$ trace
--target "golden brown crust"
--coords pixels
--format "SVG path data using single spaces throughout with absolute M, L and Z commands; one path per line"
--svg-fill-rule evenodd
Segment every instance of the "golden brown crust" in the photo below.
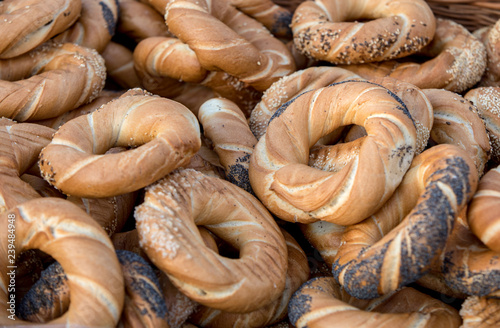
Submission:
M 370 0 L 354 1 L 332 0 L 303 1 L 297 8 L 294 13 L 291 25 L 295 44 L 302 53 L 319 60 L 324 60 L 336 64 L 355 64 L 386 60 L 403 57 L 416 52 L 430 42 L 434 35 L 436 26 L 434 14 L 426 2 L 422 0 L 409 1 L 391 0 Z M 359 19 L 365 19 L 365 22 L 358 22 Z
M 473 33 L 476 37 L 482 41 L 485 46 L 487 55 L 487 66 L 479 84 L 479 86 L 485 87 L 488 86 L 500 86 L 500 24 L 500 20 L 491 26 L 486 26 L 474 31 Z
M 129 89 L 139 87 L 141 86 L 141 84 L 134 67 L 133 52 L 126 47 L 118 43 L 110 41 L 104 49 L 101 54 L 105 62 L 108 77 L 110 78 L 120 86 L 125 89 Z
M 444 89 L 458 93 L 465 91 L 476 84 L 481 79 L 486 67 L 486 51 L 484 45 L 463 26 L 451 20 L 445 19 L 437 19 L 437 25 L 436 32 L 431 42 L 417 54 L 429 59 L 422 63 L 412 60 L 412 56 L 400 61 L 392 60 L 376 63 L 339 66 L 350 70 L 366 79 L 372 79 L 376 77 L 388 76 L 411 83 L 422 89 Z
M 434 120 L 430 134 L 432 144 L 454 144 L 464 149 L 475 163 L 479 177 L 483 175 L 487 163 L 490 157 L 490 148 L 489 138 L 484 124 L 479 115 L 477 108 L 459 94 L 450 91 L 439 89 L 424 89 L 423 91 L 431 103 L 434 111 Z
M 288 267 L 285 288 L 280 298 L 269 304 L 252 312 L 240 314 L 221 311 L 205 307 L 199 307 L 194 314 L 190 316 L 189 321 L 200 327 L 227 328 L 231 328 L 262 327 L 266 327 L 280 321 L 287 316 L 288 303 L 292 295 L 301 285 L 307 281 L 310 272 L 306 255 L 296 240 L 287 232 L 283 229 L 281 229 L 286 241 L 288 253 Z
M 462 304 L 459 312 L 463 321 L 461 328 L 489 328 L 498 327 L 500 324 L 500 300 L 494 298 L 490 298 L 474 296 L 469 296 Z
M 214 98 L 202 104 L 198 113 L 199 120 L 202 125 L 205 136 L 211 141 L 213 148 L 217 154 L 221 163 L 225 170 L 227 180 L 248 192 L 253 193 L 248 176 L 248 169 L 250 156 L 257 141 L 250 129 L 244 114 L 235 103 L 223 98 Z
M 124 286 L 123 275 L 111 241 L 102 228 L 89 216 L 75 205 L 65 200 L 58 198 L 40 198 L 27 201 L 0 216 L 3 227 L 13 223 L 16 237 L 13 242 L 17 253 L 27 249 L 38 249 L 51 256 L 60 263 L 67 277 L 70 290 L 70 303 L 68 311 L 60 317 L 47 323 L 54 325 L 59 324 L 89 326 L 101 325 L 106 326 L 114 326 L 118 323 L 123 306 L 124 298 Z M 0 304 L 3 309 L 9 308 L 7 302 L 9 298 L 7 287 L 9 283 L 8 268 L 4 265 L 0 270 L 1 277 Z M 0 236 L 0 244 L 9 245 L 7 229 Z M 0 325 L 9 324 L 13 322 L 4 315 L 0 319 Z M 1 248 L 0 252 L 4 259 L 8 259 L 7 248 Z M 16 324 L 24 324 L 17 317 Z
M 103 58 L 94 50 L 69 43 L 59 44 L 52 42 L 47 42 L 28 53 L 11 59 L 0 60 L 0 116 L 12 118 L 18 121 L 38 120 L 55 117 L 95 99 L 104 87 L 106 76 L 106 70 Z
M 465 151 L 457 146 L 444 144 L 431 147 L 415 157 L 403 180 L 392 196 L 380 210 L 363 221 L 346 228 L 333 265 L 333 275 L 343 288 L 352 296 L 362 299 L 371 299 L 388 293 L 414 282 L 424 275 L 433 263 L 435 257 L 440 255 L 452 230 L 454 220 L 470 200 L 477 187 L 478 177 L 474 164 Z
M 93 49 L 100 53 L 103 51 L 114 35 L 118 18 L 118 3 L 114 0 L 82 0 L 82 8 L 78 20 L 72 26 L 53 38 L 56 42 L 63 43 L 73 43 L 85 47 Z
M 66 194 L 81 197 L 110 197 L 138 190 L 152 183 L 176 168 L 185 165 L 201 146 L 199 124 L 195 116 L 184 105 L 165 98 L 146 94 L 140 89 L 132 89 L 119 98 L 106 104 L 96 111 L 84 116 L 77 117 L 60 127 L 49 145 L 42 150 L 39 163 L 42 174 L 47 181 Z M 103 154 L 111 148 L 112 147 L 138 147 L 114 154 Z
M 380 208 L 396 188 L 410 164 L 415 152 L 416 144 L 416 128 L 409 112 L 399 98 L 380 85 L 363 81 L 345 81 L 304 93 L 280 108 L 274 115 L 269 124 L 267 130 L 255 147 L 250 160 L 249 177 L 254 192 L 270 211 L 283 220 L 307 223 L 323 220 L 343 225 L 353 224 L 362 220 Z M 309 160 L 309 149 L 322 137 L 330 133 L 339 127 L 350 124 L 364 125 L 369 135 L 365 138 L 358 139 L 358 143 L 362 144 L 358 152 L 346 163 L 339 162 L 339 166 L 344 166 L 338 171 L 323 171 L 307 165 Z M 364 191 L 370 189 L 369 195 Z M 363 197 L 363 203 L 358 202 Z
M 54 36 L 64 31 L 72 25 L 78 18 L 81 11 L 82 5 L 81 0 L 50 0 L 41 2 L 36 0 L 8 0 L 0 2 L 0 29 L 2 32 L 2 39 L 0 43 L 0 59 L 12 58 L 28 52 Z
M 461 323 L 460 317 L 456 309 L 412 288 L 404 288 L 395 293 L 369 301 L 358 300 L 350 296 L 337 284 L 333 278 L 319 277 L 308 281 L 294 294 L 289 305 L 289 318 L 294 327 L 301 328 L 316 328 L 331 327 L 332 322 L 335 322 L 335 327 L 356 327 L 360 326 L 367 327 L 423 327 L 428 328 L 437 327 L 458 328 Z
M 210 307 L 232 312 L 245 312 L 252 311 L 277 299 L 284 289 L 287 265 L 286 260 L 287 252 L 284 238 L 273 218 L 256 198 L 242 189 L 222 179 L 210 177 L 191 169 L 176 170 L 147 188 L 144 202 L 135 209 L 136 225 L 140 235 L 141 246 L 155 265 L 168 275 L 173 284 L 193 300 Z M 240 254 L 238 259 L 225 258 L 207 248 L 197 230 L 196 225 L 201 225 L 239 250 Z

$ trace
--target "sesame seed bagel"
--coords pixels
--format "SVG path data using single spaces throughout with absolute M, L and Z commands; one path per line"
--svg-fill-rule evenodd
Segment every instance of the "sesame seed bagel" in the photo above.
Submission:
M 322 220 L 344 225 L 357 223 L 376 211 L 391 195 L 399 184 L 410 165 L 415 152 L 417 136 L 415 124 L 407 108 L 400 98 L 383 86 L 365 81 L 345 81 L 301 94 L 283 105 L 272 117 L 265 133 L 259 140 L 250 158 L 249 175 L 252 188 L 257 196 L 272 213 L 284 220 L 293 222 L 310 223 Z M 366 130 L 367 136 L 353 142 L 331 147 L 332 151 L 351 155 L 346 162 L 339 163 L 339 170 L 325 171 L 308 166 L 310 149 L 319 139 L 340 127 L 351 124 L 362 125 Z
M 135 208 L 136 226 L 140 236 L 140 245 L 154 264 L 165 273 L 176 287 L 191 299 L 205 306 L 226 311 L 239 313 L 253 311 L 279 298 L 285 287 L 287 264 L 287 252 L 285 240 L 275 221 L 263 205 L 249 193 L 229 182 L 218 178 L 207 176 L 200 172 L 190 169 L 183 169 L 174 171 L 154 184 L 147 187 L 144 202 Z M 197 225 L 203 226 L 235 248 L 239 250 L 239 258 L 234 259 L 221 256 L 206 246 L 198 230 Z
M 27 201 L 4 213 L 0 214 L 0 222 L 5 228 L 10 224 L 14 225 L 15 235 L 14 243 L 16 252 L 20 253 L 25 250 L 32 249 L 37 249 L 49 255 L 60 263 L 68 279 L 70 301 L 68 311 L 56 319 L 45 323 L 49 326 L 64 325 L 93 327 L 98 326 L 115 327 L 119 321 L 124 302 L 124 284 L 123 275 L 111 241 L 103 229 L 89 216 L 75 205 L 65 200 L 58 198 L 38 198 Z M 10 297 L 6 290 L 9 284 L 8 268 L 5 264 L 0 270 L 0 306 L 4 309 L 10 308 L 8 302 Z M 0 243 L 8 246 L 10 238 L 6 228 L 0 235 Z M 13 321 L 3 314 L 0 318 L 0 325 L 11 325 Z M 8 248 L 1 247 L 0 254 L 3 258 L 8 259 Z M 27 325 L 31 323 L 15 317 L 15 323 L 19 325 Z M 40 322 L 30 324 L 40 326 Z
M 2 39 L 0 43 L 0 59 L 12 58 L 26 53 L 58 34 L 69 28 L 78 18 L 81 12 L 82 4 L 80 0 L 48 0 L 43 2 L 36 0 L 6 0 L 0 2 L 0 31 L 2 31 Z
M 110 197 L 138 190 L 154 182 L 178 167 L 185 165 L 201 146 L 199 123 L 193 113 L 180 103 L 147 93 L 140 89 L 131 89 L 119 98 L 111 101 L 92 113 L 72 119 L 60 127 L 49 144 L 41 151 L 39 165 L 43 178 L 65 194 L 80 197 Z M 136 147 L 122 152 L 105 154 L 112 147 Z
M 411 56 L 401 60 L 390 60 L 381 62 L 355 65 L 341 65 L 341 67 L 348 69 L 366 79 L 372 79 L 376 77 L 388 76 L 411 83 L 423 89 L 444 89 L 459 93 L 470 88 L 480 81 L 485 70 L 487 57 L 485 46 L 463 26 L 449 19 L 437 19 L 437 24 L 435 34 L 428 45 L 416 53 L 425 60 L 415 58 Z
M 85 47 L 94 49 L 101 54 L 114 35 L 116 26 L 118 19 L 118 4 L 116 0 L 81 0 L 82 4 L 81 12 L 77 21 L 72 26 L 53 38 L 56 42 L 63 43 L 74 43 Z
M 456 309 L 428 295 L 411 288 L 407 287 L 390 294 L 370 301 L 360 300 L 352 297 L 348 294 L 330 277 L 318 277 L 310 280 L 301 286 L 291 299 L 289 306 L 289 318 L 293 326 L 297 328 L 321 328 L 332 327 L 332 323 L 338 328 L 364 327 L 368 328 L 383 327 L 408 327 L 431 328 L 435 327 L 458 328 L 461 323 L 460 317 Z
M 430 132 L 430 144 L 454 144 L 464 149 L 475 163 L 479 177 L 483 175 L 487 163 L 490 157 L 490 148 L 489 138 L 483 122 L 479 115 L 477 108 L 459 94 L 449 91 L 441 89 L 424 89 L 423 91 L 431 103 L 434 114 L 434 120 L 432 128 Z
M 94 50 L 69 43 L 59 44 L 52 42 L 46 42 L 28 53 L 11 59 L 0 60 L 0 116 L 11 118 L 19 121 L 38 120 L 55 117 L 80 106 L 95 99 L 103 89 L 106 77 L 106 70 L 103 58 Z
M 432 264 L 435 257 L 440 255 L 452 230 L 454 220 L 470 200 L 477 187 L 478 177 L 474 164 L 466 152 L 457 146 L 444 144 L 431 147 L 415 157 L 410 168 L 396 191 L 379 211 L 360 223 L 347 227 L 343 233 L 342 240 L 333 265 L 333 275 L 343 288 L 354 297 L 362 299 L 372 299 L 391 292 L 416 281 L 425 274 Z
M 295 45 L 303 53 L 310 57 L 336 64 L 355 64 L 382 61 L 407 56 L 418 51 L 431 41 L 434 35 L 436 26 L 434 14 L 426 2 L 422 0 L 368 0 L 354 1 L 332 0 L 303 1 L 295 10 L 291 25 Z M 361 19 L 366 22 L 357 22 Z

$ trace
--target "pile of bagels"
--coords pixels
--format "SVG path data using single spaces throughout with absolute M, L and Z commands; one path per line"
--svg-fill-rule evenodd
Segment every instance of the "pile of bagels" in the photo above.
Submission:
M 234 327 L 313 328 L 336 327 L 500 327 L 500 157 L 500 22 L 472 31 L 449 19 L 436 17 L 425 0 L 306 0 L 291 8 L 268 0 L 2 0 L 0 8 L 0 326 L 214 328 Z

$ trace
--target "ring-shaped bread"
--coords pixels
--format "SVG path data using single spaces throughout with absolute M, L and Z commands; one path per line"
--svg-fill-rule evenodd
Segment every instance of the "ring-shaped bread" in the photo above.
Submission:
M 347 227 L 343 233 L 341 242 L 333 266 L 333 275 L 342 287 L 354 297 L 362 299 L 372 299 L 391 292 L 416 281 L 426 273 L 433 263 L 433 259 L 440 255 L 452 230 L 454 221 L 472 197 L 477 187 L 478 175 L 472 160 L 463 149 L 453 145 L 443 144 L 429 148 L 415 157 L 410 168 L 396 191 L 379 211 L 360 223 Z
M 279 298 L 285 287 L 287 264 L 287 250 L 285 240 L 276 222 L 263 205 L 251 194 L 223 179 L 208 176 L 192 169 L 184 169 L 174 171 L 162 179 L 147 187 L 144 202 L 135 208 L 136 226 L 140 236 L 140 245 L 154 264 L 166 274 L 175 286 L 190 298 L 203 305 L 213 308 L 231 312 L 248 312 L 253 311 Z M 197 229 L 197 225 L 203 226 L 239 251 L 239 258 L 235 259 L 224 257 L 207 247 Z
M 479 86 L 484 87 L 491 86 L 496 87 L 500 86 L 500 19 L 494 24 L 489 26 L 485 26 L 477 30 L 473 31 L 473 35 L 477 37 L 485 46 L 487 57 L 487 66 L 479 84 Z
M 280 78 L 295 71 L 295 61 L 284 43 L 272 35 L 262 24 L 239 11 L 226 0 L 177 0 L 168 2 L 166 9 L 165 20 L 170 32 L 195 52 L 201 66 L 208 71 L 224 71 L 259 91 L 263 91 Z
M 301 52 L 314 59 L 327 61 L 336 64 L 353 64 L 375 62 L 404 57 L 416 52 L 430 42 L 434 35 L 436 23 L 432 10 L 424 0 L 366 0 L 356 1 L 334 0 L 315 0 L 313 1 L 303 1 L 294 12 L 291 25 L 295 45 Z M 358 22 L 362 18 L 365 22 Z
M 39 164 L 42 175 L 47 181 L 65 194 L 81 197 L 110 197 L 138 190 L 154 182 L 178 167 L 185 165 L 201 146 L 200 132 L 198 120 L 191 111 L 180 103 L 161 97 L 149 94 L 140 89 L 131 89 L 120 97 L 104 105 L 99 109 L 89 114 L 72 119 L 58 129 L 51 142 L 41 151 Z M 112 147 L 137 147 L 122 152 L 105 154 Z
M 64 31 L 72 25 L 78 18 L 80 14 L 82 6 L 81 0 L 47 0 L 42 2 L 37 0 L 5 0 L 0 2 L 0 31 L 2 31 L 2 38 L 0 42 L 0 59 L 12 58 L 26 53 L 58 34 Z
M 356 299 L 347 293 L 330 277 L 319 277 L 308 280 L 294 295 L 289 304 L 289 319 L 295 328 L 325 328 L 330 327 L 347 328 L 358 327 L 375 328 L 384 327 L 457 328 L 462 324 L 458 311 L 451 306 L 415 289 L 406 287 L 396 292 L 369 301 Z
M 106 67 L 103 59 L 95 50 L 69 43 L 61 44 L 48 41 L 26 54 L 10 59 L 0 60 L 0 115 L 20 121 L 30 121 L 46 119 L 55 117 L 90 102 L 97 97 L 104 87 L 106 76 Z
M 392 92 L 380 85 L 363 81 L 345 81 L 301 94 L 285 104 L 273 115 L 265 133 L 258 142 L 250 158 L 249 175 L 252 188 L 257 196 L 272 213 L 284 220 L 308 223 L 323 220 L 343 225 L 356 223 L 364 219 L 383 205 L 399 184 L 410 165 L 415 153 L 417 136 L 415 124 L 405 104 Z M 337 150 L 348 155 L 340 170 L 325 171 L 308 166 L 310 149 L 322 137 L 342 126 L 353 124 L 364 126 L 368 135 L 353 142 L 332 146 L 332 150 Z
M 61 325 L 86 326 L 116 326 L 120 318 L 124 302 L 124 284 L 123 275 L 111 241 L 103 229 L 89 216 L 75 205 L 61 198 L 38 198 L 27 201 L 0 215 L 0 222 L 5 229 L 0 233 L 0 254 L 3 260 L 0 270 L 0 305 L 2 309 L 12 309 L 8 303 L 14 295 L 8 293 L 9 282 L 13 276 L 8 274 L 16 271 L 7 267 L 12 254 L 9 250 L 15 249 L 16 255 L 28 249 L 37 249 L 51 256 L 60 263 L 67 276 L 70 293 L 70 302 L 68 311 L 60 317 L 45 324 L 50 326 Z M 13 312 L 14 322 L 4 314 L 0 318 L 0 325 L 22 324 L 27 326 L 31 323 L 18 319 Z M 39 322 L 32 325 L 40 326 Z
M 340 67 L 350 70 L 366 79 L 387 76 L 411 83 L 422 89 L 444 89 L 459 93 L 467 90 L 479 82 L 486 68 L 487 56 L 485 46 L 463 26 L 449 19 L 438 18 L 435 33 L 431 42 L 417 53 L 418 57 L 411 56 L 397 60 L 390 60 L 374 63 L 351 65 L 340 65 Z

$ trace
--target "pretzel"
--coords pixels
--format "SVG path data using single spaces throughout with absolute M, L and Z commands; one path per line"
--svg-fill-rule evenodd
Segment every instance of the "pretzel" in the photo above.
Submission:
M 222 179 L 210 177 L 191 169 L 176 170 L 154 184 L 147 187 L 144 202 L 135 209 L 136 226 L 140 236 L 140 245 L 155 265 L 165 273 L 176 287 L 194 301 L 209 307 L 231 312 L 250 312 L 277 299 L 284 289 L 287 265 L 286 260 L 287 252 L 284 238 L 273 218 L 257 199 L 242 189 Z M 221 256 L 204 246 L 201 237 L 197 231 L 196 225 L 203 226 L 241 251 L 239 259 L 229 259 Z
M 336 64 L 354 64 L 388 60 L 407 56 L 416 52 L 430 42 L 434 35 L 436 26 L 434 14 L 426 2 L 421 0 L 413 1 L 387 0 L 344 1 L 340 0 L 317 0 L 302 2 L 296 9 L 293 16 L 291 26 L 296 47 L 303 53 L 310 57 Z M 366 23 L 357 22 L 358 19 L 367 19 Z
M 0 2 L 0 29 L 2 32 L 2 42 L 0 42 L 0 59 L 4 59 L 16 57 L 28 52 L 46 41 L 70 27 L 78 18 L 81 11 L 82 5 L 80 0 L 50 0 L 42 2 L 35 0 L 8 0 Z
M 64 44 L 59 44 L 52 42 L 47 42 L 28 53 L 14 58 L 0 61 L 0 116 L 12 118 L 18 121 L 38 120 L 55 117 L 91 101 L 96 98 L 104 86 L 106 74 L 103 58 L 94 50 L 68 43 Z
M 469 296 L 462 304 L 459 313 L 463 321 L 462 328 L 481 328 L 494 327 L 500 325 L 500 309 L 499 299 L 474 296 Z
M 479 84 L 479 86 L 483 87 L 492 86 L 500 86 L 500 59 L 499 55 L 500 51 L 500 21 L 497 21 L 496 23 L 490 26 L 486 26 L 474 31 L 473 30 L 473 35 L 477 37 L 485 46 L 487 57 L 487 66 Z
M 34 189 L 26 182 L 20 179 L 20 176 L 37 161 L 40 150 L 49 143 L 55 130 L 50 128 L 30 123 L 18 123 L 6 118 L 0 118 L 0 175 L 2 183 L 0 185 L 0 213 L 10 209 L 19 204 L 31 199 L 40 197 Z
M 316 66 L 297 71 L 289 75 L 282 78 L 274 83 L 264 92 L 260 101 L 251 112 L 249 122 L 250 128 L 257 139 L 260 139 L 265 132 L 268 122 L 276 111 L 284 104 L 300 94 L 309 91 L 322 87 L 325 87 L 330 84 L 346 80 L 361 79 L 359 76 L 347 70 L 334 67 L 322 66 L 316 67 Z
M 166 320 L 167 308 L 160 288 L 158 279 L 150 265 L 143 259 L 135 253 L 124 250 L 117 250 L 116 255 L 121 266 L 125 287 L 124 309 L 121 313 L 120 325 L 131 327 L 137 326 L 146 327 L 168 327 Z M 22 300 L 19 306 L 20 317 L 31 322 L 40 323 L 52 320 L 62 315 L 68 310 L 70 303 L 70 293 L 69 280 L 62 267 L 58 262 L 54 262 L 42 272 L 42 276 L 32 287 Z
M 200 122 L 203 128 L 204 134 L 212 143 L 221 163 L 225 170 L 227 180 L 248 192 L 253 193 L 248 176 L 248 168 L 250 156 L 257 141 L 249 127 L 244 114 L 235 103 L 223 98 L 214 98 L 203 103 L 199 109 L 198 116 Z
M 72 26 L 53 38 L 56 42 L 65 43 L 74 43 L 85 47 L 94 49 L 99 53 L 103 51 L 114 35 L 116 26 L 118 19 L 118 3 L 114 0 L 81 0 L 82 8 L 78 20 Z
M 262 24 L 247 16 L 230 5 L 229 1 L 223 0 L 177 0 L 168 2 L 166 7 L 165 20 L 170 32 L 195 52 L 201 66 L 205 69 L 211 71 L 223 71 L 250 85 L 259 91 L 263 91 L 280 78 L 295 71 L 295 63 L 285 44 L 273 36 Z M 204 30 L 203 36 L 198 32 Z
M 140 81 L 134 68 L 133 52 L 123 45 L 112 41 L 110 41 L 104 49 L 101 54 L 105 62 L 108 77 L 118 84 L 121 88 L 128 89 L 141 87 Z
M 66 194 L 81 197 L 110 197 L 138 190 L 152 183 L 175 169 L 189 162 L 190 157 L 194 155 L 201 145 L 198 119 L 184 106 L 169 99 L 146 94 L 142 89 L 132 89 L 119 98 L 104 105 L 98 110 L 84 116 L 77 117 L 60 127 L 49 144 L 41 151 L 39 164 L 43 177 L 51 184 Z M 111 148 L 132 146 L 137 148 L 114 154 L 103 154 Z
M 353 224 L 362 220 L 380 208 L 396 188 L 410 164 L 415 152 L 417 136 L 415 125 L 407 108 L 398 97 L 382 86 L 364 81 L 346 81 L 301 94 L 280 108 L 271 119 L 266 132 L 259 140 L 250 158 L 249 175 L 252 187 L 256 195 L 273 214 L 286 221 L 309 223 L 322 220 L 342 225 Z M 346 162 L 339 158 L 339 170 L 327 172 L 308 166 L 310 148 L 322 137 L 330 133 L 339 127 L 351 124 L 364 125 L 369 136 L 357 140 L 355 144 L 340 144 L 337 153 L 351 154 Z M 376 176 L 372 172 L 380 172 Z M 368 195 L 365 190 L 371 190 Z M 330 100 L 337 99 L 336 103 Z
M 330 277 L 319 277 L 308 281 L 294 294 L 289 304 L 289 320 L 295 328 L 314 328 L 331 327 L 333 322 L 338 327 L 381 327 L 385 326 L 404 327 L 420 327 L 424 328 L 439 327 L 458 328 L 462 322 L 456 309 L 415 289 L 408 287 L 379 298 L 370 301 L 355 299 L 347 293 Z
M 292 18 L 292 12 L 288 9 L 277 4 L 271 0 L 230 0 L 231 5 L 260 22 L 274 35 L 281 38 L 290 39 L 292 36 L 292 32 L 289 26 Z
M 500 108 L 498 104 L 500 100 L 500 87 L 479 87 L 468 90 L 464 97 L 464 98 L 470 101 L 477 108 L 479 115 L 482 119 L 489 137 L 491 146 L 491 159 L 493 163 L 500 163 Z
M 490 157 L 490 147 L 488 134 L 475 106 L 458 94 L 450 91 L 439 89 L 423 89 L 424 93 L 431 103 L 434 111 L 434 120 L 432 128 L 430 132 L 430 142 L 434 144 L 448 143 L 456 145 L 464 149 L 475 163 L 479 177 L 483 175 L 487 163 Z
M 194 314 L 190 316 L 190 322 L 201 327 L 215 327 L 219 328 L 228 327 L 266 327 L 280 321 L 287 316 L 287 311 L 288 303 L 292 295 L 301 285 L 307 281 L 310 272 L 306 255 L 296 240 L 286 230 L 281 229 L 286 241 L 288 253 L 288 268 L 285 289 L 280 298 L 269 304 L 252 312 L 241 314 L 230 313 L 205 307 L 199 308 Z
M 8 228 L 15 231 L 15 239 L 13 243 L 17 254 L 27 249 L 38 249 L 48 254 L 60 263 L 68 278 L 68 283 L 70 291 L 70 301 L 68 311 L 60 317 L 47 323 L 49 326 L 57 324 L 91 326 L 101 325 L 108 326 L 116 326 L 120 317 L 124 300 L 124 285 L 123 276 L 110 239 L 99 225 L 83 211 L 73 204 L 60 198 L 39 198 L 27 201 L 0 215 L 2 226 L 6 227 L 10 224 L 15 228 Z M 1 279 L 0 284 L 0 303 L 2 308 L 7 310 L 17 323 L 23 325 L 23 321 L 15 317 L 15 312 L 9 305 L 8 301 L 12 300 L 12 296 L 7 293 L 10 276 L 8 267 L 4 264 L 0 270 Z M 7 246 L 9 235 L 5 229 L 0 236 L 0 243 Z M 13 321 L 3 314 L 0 318 L 0 325 L 10 325 Z M 7 259 L 9 253 L 7 247 L 1 247 L 0 252 L 3 258 Z
M 459 93 L 467 90 L 479 82 L 486 68 L 486 62 L 487 58 L 485 46 L 463 26 L 451 20 L 438 18 L 435 34 L 430 43 L 424 48 L 420 50 L 417 54 L 429 59 L 421 64 L 411 56 L 402 60 L 391 60 L 375 63 L 339 66 L 348 69 L 366 79 L 373 79 L 377 77 L 388 76 L 411 83 L 422 89 L 444 89 Z
M 500 222 L 496 209 L 499 200 L 500 190 L 500 166 L 489 170 L 479 182 L 478 188 L 468 208 L 467 217 L 471 231 L 490 249 L 500 253 L 500 240 L 498 230 L 498 226 Z
M 133 52 L 135 69 L 144 87 L 150 91 L 171 98 L 183 93 L 175 93 L 178 84 L 186 83 L 209 88 L 217 95 L 234 101 L 249 117 L 249 113 L 260 99 L 261 93 L 227 73 L 219 71 L 210 71 L 202 67 L 195 52 L 179 39 L 170 37 L 150 37 L 138 43 Z M 156 80 L 161 90 L 150 85 Z

